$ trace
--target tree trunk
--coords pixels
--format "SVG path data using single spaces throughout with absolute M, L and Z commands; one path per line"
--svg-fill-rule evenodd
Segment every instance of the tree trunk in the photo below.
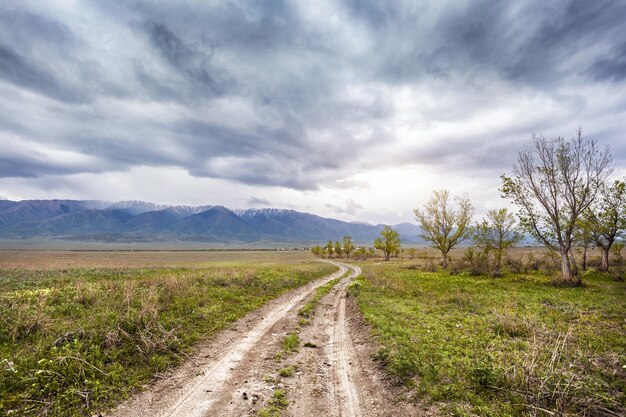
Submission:
M 562 277 L 565 282 L 572 283 L 573 281 L 572 271 L 571 266 L 570 260 L 567 251 L 561 250 L 560 252 L 562 260 Z
M 583 254 L 582 259 L 582 267 L 583 271 L 586 271 L 587 267 L 586 268 L 587 250 L 587 246 L 584 246 Z
M 442 252 L 442 265 L 444 269 L 447 269 L 448 265 L 447 258 L 447 253 Z
M 602 253 L 600 270 L 603 271 L 608 271 L 609 269 L 609 249 L 608 247 L 606 248 L 602 248 Z
M 500 275 L 501 271 L 501 266 L 503 254 L 502 253 L 499 249 L 496 253 L 496 264 L 495 273 L 498 277 Z

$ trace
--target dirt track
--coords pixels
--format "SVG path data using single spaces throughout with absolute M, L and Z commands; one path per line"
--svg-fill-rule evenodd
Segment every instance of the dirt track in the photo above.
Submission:
M 355 305 L 347 304 L 346 287 L 352 279 L 360 274 L 359 267 L 332 261 L 340 269 L 333 274 L 283 296 L 237 322 L 231 329 L 222 333 L 212 343 L 199 347 L 196 354 L 173 374 L 160 380 L 143 392 L 120 406 L 109 415 L 113 417 L 130 416 L 170 417 L 255 415 L 259 409 L 266 407 L 276 389 L 284 390 L 289 405 L 282 410 L 282 415 L 299 416 L 383 416 L 418 415 L 416 409 L 404 402 L 397 402 L 398 393 L 390 388 L 370 358 L 373 348 L 368 341 L 367 331 L 359 317 L 346 318 L 358 315 Z M 349 275 L 321 300 L 309 325 L 299 327 L 297 311 L 317 287 L 349 271 Z M 300 332 L 300 351 L 277 360 L 286 333 L 293 331 Z M 295 369 L 294 376 L 281 378 L 277 376 L 278 370 L 290 366 Z M 310 347 L 303 346 L 308 341 Z

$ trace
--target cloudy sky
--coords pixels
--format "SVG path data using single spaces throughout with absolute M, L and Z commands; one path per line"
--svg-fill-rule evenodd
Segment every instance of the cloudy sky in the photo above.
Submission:
M 505 205 L 498 192 L 500 174 L 510 171 L 518 149 L 534 134 L 571 137 L 579 126 L 584 134 L 610 146 L 618 167 L 626 161 L 626 2 L 622 0 L 486 1 L 391 1 L 368 0 L 242 1 L 141 1 L 3 0 L 0 4 L 0 197 L 9 199 L 54 198 L 121 200 L 132 199 L 181 204 L 222 204 L 233 208 L 268 207 L 292 208 L 341 219 L 395 223 L 412 219 L 411 209 L 422 206 L 434 189 L 447 188 L 454 194 L 467 193 L 479 212 Z

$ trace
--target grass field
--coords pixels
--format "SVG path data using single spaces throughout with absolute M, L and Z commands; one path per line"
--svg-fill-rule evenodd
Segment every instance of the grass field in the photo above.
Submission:
M 308 254 L 263 252 L 253 253 L 167 253 L 25 252 L 11 257 L 5 252 L 0 263 L 0 392 L 0 415 L 91 415 L 127 397 L 131 392 L 183 360 L 197 340 L 207 339 L 234 321 L 284 292 L 327 274 L 336 268 L 330 264 L 306 261 Z
M 551 286 L 551 275 L 538 272 L 507 274 L 501 278 L 490 278 L 463 273 L 451 276 L 447 271 L 422 272 L 423 262 L 397 259 L 390 262 L 360 262 L 364 275 L 350 287 L 366 319 L 371 325 L 381 347 L 376 356 L 397 379 L 411 388 L 416 400 L 434 404 L 445 415 L 513 416 L 524 415 L 618 416 L 626 413 L 626 284 L 596 272 L 589 272 L 584 275 L 585 286 L 580 288 L 558 288 Z
M 0 270 L 13 269 L 63 269 L 86 268 L 131 268 L 154 267 L 197 267 L 223 265 L 250 265 L 295 264 L 314 259 L 308 251 L 267 251 L 193 250 L 139 250 L 135 251 L 113 250 L 109 251 L 87 250 L 0 250 Z

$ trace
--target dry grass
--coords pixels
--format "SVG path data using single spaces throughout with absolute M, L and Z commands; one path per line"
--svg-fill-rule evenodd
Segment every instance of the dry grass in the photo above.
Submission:
M 624 283 L 613 280 L 609 275 L 589 270 L 583 277 L 585 287 L 571 288 L 550 286 L 551 275 L 540 272 L 517 274 L 508 272 L 502 277 L 471 276 L 467 273 L 450 275 L 448 271 L 426 272 L 400 264 L 401 260 L 361 263 L 363 273 L 354 285 L 358 285 L 357 300 L 366 320 L 372 325 L 375 337 L 382 347 L 374 357 L 383 363 L 391 376 L 413 388 L 417 400 L 435 404 L 442 410 L 440 415 L 471 416 L 623 416 L 626 409 L 624 353 L 626 346 L 624 312 L 626 293 Z
M 293 254 L 282 254 L 282 260 L 272 264 L 264 253 L 257 255 L 267 261 L 254 264 L 247 262 L 246 253 L 236 253 L 240 262 L 217 262 L 204 267 L 178 268 L 112 268 L 0 269 L 0 415 L 48 416 L 53 415 L 94 415 L 129 395 L 156 375 L 181 362 L 197 341 L 209 339 L 231 323 L 274 297 L 329 273 L 336 268 L 332 265 L 309 261 L 295 264 Z M 107 258 L 94 252 L 93 258 L 81 258 L 81 262 L 101 262 Z
M 0 250 L 0 269 L 63 269 L 86 268 L 134 268 L 157 267 L 202 267 L 210 265 L 235 263 L 240 264 L 260 265 L 276 263 L 287 264 L 295 264 L 315 258 L 307 251 L 251 251 L 236 251 L 200 250 L 188 251 L 184 250 L 142 251 L 120 250 L 102 251 L 56 250 Z

